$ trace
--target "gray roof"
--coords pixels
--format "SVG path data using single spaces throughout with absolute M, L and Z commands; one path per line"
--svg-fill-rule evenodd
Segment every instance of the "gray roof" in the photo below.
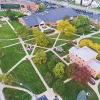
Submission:
M 99 72 L 100 70 L 100 60 L 99 62 L 96 58 L 96 60 L 91 60 L 88 64 L 88 66 L 92 68 L 94 71 Z
M 75 48 L 71 50 L 71 48 L 69 51 L 74 53 L 75 54 L 79 57 L 86 61 L 88 61 L 94 57 L 98 55 L 98 53 L 86 46 L 83 47 L 75 50 Z
M 100 14 L 95 14 L 89 17 L 95 20 L 97 19 L 100 23 Z
M 74 17 L 78 15 L 76 12 L 77 11 L 75 11 L 71 8 L 59 8 L 57 9 L 46 11 L 39 13 L 34 14 L 29 16 L 22 17 L 22 18 L 28 27 L 29 26 L 39 25 L 39 23 L 37 19 L 38 18 L 39 18 L 45 22 L 55 22 L 62 19 L 67 15 L 71 16 L 69 17 Z

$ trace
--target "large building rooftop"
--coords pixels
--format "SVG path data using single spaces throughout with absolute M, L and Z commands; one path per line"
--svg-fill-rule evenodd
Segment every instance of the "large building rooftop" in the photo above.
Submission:
M 28 27 L 29 26 L 33 26 L 38 25 L 41 23 L 37 20 L 40 19 L 42 20 L 40 21 L 49 22 L 55 22 L 62 19 L 67 15 L 71 16 L 69 17 L 74 17 L 78 15 L 76 12 L 77 11 L 75 11 L 71 8 L 57 8 L 59 9 L 55 9 L 46 11 L 39 13 L 34 14 L 29 16 L 23 17 L 22 18 Z
M 70 49 L 69 48 L 69 52 L 71 52 L 75 54 L 79 57 L 83 59 L 84 61 L 88 61 L 92 59 L 92 58 L 97 56 L 99 54 L 90 48 L 86 46 L 83 47 L 78 49 L 79 48 L 74 47 Z M 75 50 L 75 48 L 76 48 L 76 49 Z

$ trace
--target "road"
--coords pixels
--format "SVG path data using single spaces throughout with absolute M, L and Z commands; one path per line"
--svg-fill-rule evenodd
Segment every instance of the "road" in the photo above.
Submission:
M 73 8 L 83 10 L 85 10 L 89 12 L 93 12 L 94 14 L 98 14 L 99 13 L 100 15 L 100 11 L 95 9 L 92 9 L 88 7 L 84 7 L 79 5 L 79 6 L 72 4 L 68 4 L 70 3 L 62 1 L 50 0 L 42 0 L 45 1 L 56 4 L 64 6 L 68 8 Z

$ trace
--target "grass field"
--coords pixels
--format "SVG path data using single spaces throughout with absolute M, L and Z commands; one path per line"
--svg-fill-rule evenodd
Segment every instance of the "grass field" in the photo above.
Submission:
M 15 38 L 17 37 L 15 33 L 14 32 L 6 22 L 5 21 L 3 25 L 2 23 L 2 27 L 0 27 L 0 39 L 4 39 Z
M 52 38 L 57 38 L 58 34 L 55 34 L 53 35 L 48 36 Z
M 22 16 L 23 14 L 21 12 L 13 11 L 12 12 L 17 16 Z M 3 16 L 7 17 L 6 11 L 0 11 L 0 16 Z
M 68 37 L 66 35 L 62 34 L 61 33 L 59 38 L 61 39 L 72 40 L 73 40 L 77 38 L 79 38 L 79 36 L 75 35 Z
M 100 39 L 100 33 L 93 35 L 95 37 L 99 37 Z
M 0 48 L 2 48 L 9 45 L 16 43 L 20 42 L 18 41 L 20 40 L 0 40 Z
M 4 88 L 3 90 L 6 100 L 31 100 L 31 96 L 27 93 L 19 90 L 7 88 Z
M 92 94 L 91 95 L 87 100 L 99 100 L 96 94 L 87 84 L 83 85 L 80 85 L 75 82 L 75 81 L 71 81 L 65 84 L 65 91 L 61 94 L 60 95 L 63 99 L 64 100 L 76 100 L 76 98 L 78 94 L 81 90 L 85 90 L 87 93 L 88 91 Z
M 37 94 L 39 94 L 45 91 L 46 90 L 43 84 L 40 79 L 36 73 L 34 69 L 29 61 L 24 61 L 14 69 L 11 73 L 13 76 L 15 80 L 16 81 L 20 82 L 25 85 L 23 87 L 28 89 L 34 93 Z
M 56 46 L 66 43 L 66 41 L 60 40 L 59 39 L 56 43 Z
M 18 27 L 22 26 L 22 25 L 18 20 L 15 20 L 11 21 L 12 26 L 16 29 Z
M 100 84 L 99 82 L 98 88 L 99 94 L 100 92 Z
M 1 68 L 4 73 L 7 72 L 11 67 L 12 69 L 12 65 L 13 67 L 17 62 L 21 60 L 21 57 L 22 59 L 25 55 L 25 52 L 20 50 L 20 48 L 21 48 L 23 47 L 19 44 L 17 45 L 6 48 L 3 49 L 4 55 L 6 55 L 2 58 L 0 68 L 1 66 Z

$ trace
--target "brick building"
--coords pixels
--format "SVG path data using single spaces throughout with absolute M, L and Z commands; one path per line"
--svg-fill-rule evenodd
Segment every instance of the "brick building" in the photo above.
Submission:
M 22 12 L 26 11 L 31 10 L 35 12 L 35 11 L 39 10 L 39 4 L 38 6 L 35 2 L 27 1 L 28 0 L 24 1 L 18 1 L 20 0 L 12 1 L 6 1 L 2 0 L 4 1 L 0 1 L 0 9 L 3 9 L 5 7 L 6 8 L 10 8 L 8 7 L 13 8 L 15 7 L 15 9 L 17 5 L 18 6 L 19 4 L 19 8 Z
M 100 74 L 100 61 L 96 59 L 96 58 L 98 54 L 98 53 L 86 46 L 82 47 L 83 48 L 75 47 L 75 46 L 69 49 L 69 53 L 70 61 L 73 62 L 77 63 L 80 67 L 87 67 L 89 71 L 90 71 L 92 76 L 95 77 Z

